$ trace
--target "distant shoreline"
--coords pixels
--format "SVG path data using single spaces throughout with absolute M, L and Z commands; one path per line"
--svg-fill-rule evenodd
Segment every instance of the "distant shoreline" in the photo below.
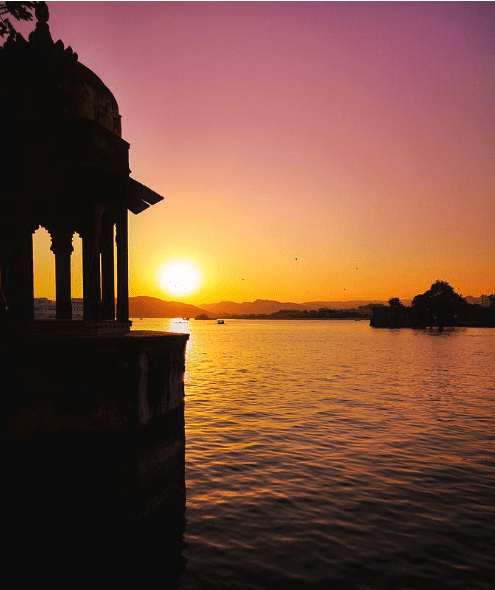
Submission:
M 273 321 L 296 320 L 312 321 L 329 320 L 356 321 L 361 322 L 366 321 L 370 321 L 370 317 L 280 317 L 258 316 L 252 317 L 230 316 L 223 316 L 220 318 L 215 317 L 197 318 L 187 318 L 188 321 L 193 320 L 201 322 L 215 322 L 219 319 L 230 320 L 258 320 Z M 469 328 L 495 328 L 494 324 L 475 322 L 462 322 L 462 323 L 447 325 L 441 327 L 437 326 L 418 325 L 400 326 L 378 326 L 379 328 L 396 330 L 399 329 L 432 329 Z M 166 320 L 179 319 L 184 320 L 184 318 L 168 317 L 130 317 L 131 321 L 154 320 Z
M 204 321 L 217 321 L 218 319 L 231 320 L 274 320 L 278 321 L 283 320 L 334 320 L 361 321 L 369 321 L 370 317 L 286 317 L 252 316 L 248 317 L 223 315 L 224 316 L 212 317 L 207 317 L 201 318 L 197 317 L 191 318 L 187 318 L 187 320 Z M 154 317 L 156 316 L 148 317 L 143 316 L 141 317 L 131 317 L 130 320 L 135 321 L 145 320 L 176 319 L 184 320 L 184 318 L 178 316 L 170 317 Z
M 369 321 L 370 317 L 362 317 L 358 318 L 352 317 L 279 317 L 257 316 L 253 317 L 231 316 L 222 316 L 221 320 L 222 319 L 229 320 L 272 320 L 276 321 L 289 320 L 302 320 L 306 321 L 317 320 L 335 320 L 358 321 Z M 191 318 L 197 321 L 213 321 L 220 318 Z

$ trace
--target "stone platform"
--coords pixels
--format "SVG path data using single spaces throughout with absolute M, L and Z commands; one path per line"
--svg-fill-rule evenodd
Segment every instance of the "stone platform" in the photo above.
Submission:
M 184 375 L 187 334 L 133 331 L 122 335 L 93 334 L 75 329 L 69 334 L 15 333 L 10 329 L 0 334 L 0 369 L 3 410 L 0 419 L 0 430 L 8 455 L 3 485 L 9 517 L 19 524 L 73 522 L 107 524 L 182 519 L 185 505 Z

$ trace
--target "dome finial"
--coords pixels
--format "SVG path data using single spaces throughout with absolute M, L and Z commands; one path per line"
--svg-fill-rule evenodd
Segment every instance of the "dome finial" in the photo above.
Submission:
M 53 40 L 50 33 L 48 24 L 47 23 L 49 19 L 49 11 L 46 2 L 42 1 L 36 5 L 35 14 L 37 21 L 35 30 L 29 36 L 29 41 L 40 45 L 47 46 L 53 45 Z
M 35 10 L 35 15 L 38 22 L 43 23 L 47 23 L 49 19 L 49 11 L 46 2 L 42 1 L 37 3 Z

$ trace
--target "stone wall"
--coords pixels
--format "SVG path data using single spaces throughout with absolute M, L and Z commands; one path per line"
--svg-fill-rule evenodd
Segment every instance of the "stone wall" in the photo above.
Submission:
M 20 522 L 70 520 L 78 522 L 118 523 L 152 521 L 157 518 L 181 518 L 185 505 L 185 458 L 184 391 L 185 351 L 188 335 L 135 331 L 123 336 L 89 336 L 85 335 L 0 337 L 0 363 L 3 411 L 0 420 L 0 431 L 8 446 L 8 461 L 4 481 L 10 516 Z

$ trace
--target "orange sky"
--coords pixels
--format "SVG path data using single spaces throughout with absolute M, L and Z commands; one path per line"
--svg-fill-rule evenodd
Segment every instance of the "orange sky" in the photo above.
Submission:
M 437 279 L 447 280 L 464 296 L 495 292 L 494 106 L 495 90 L 493 85 L 495 10 L 489 2 L 448 3 L 220 2 L 49 2 L 51 36 L 73 47 L 82 63 L 93 69 L 116 96 L 122 116 L 123 138 L 130 142 L 132 176 L 164 196 L 164 201 L 137 216 L 130 214 L 130 295 L 147 295 L 199 304 L 223 300 L 248 301 L 258 298 L 292 301 L 409 298 L 427 289 Z M 203 272 L 202 285 L 190 296 L 171 296 L 160 287 L 157 276 L 162 265 L 177 259 L 193 261 Z M 44 229 L 35 234 L 35 296 L 54 297 L 53 259 Z M 75 239 L 73 295 L 80 296 L 80 246 Z

